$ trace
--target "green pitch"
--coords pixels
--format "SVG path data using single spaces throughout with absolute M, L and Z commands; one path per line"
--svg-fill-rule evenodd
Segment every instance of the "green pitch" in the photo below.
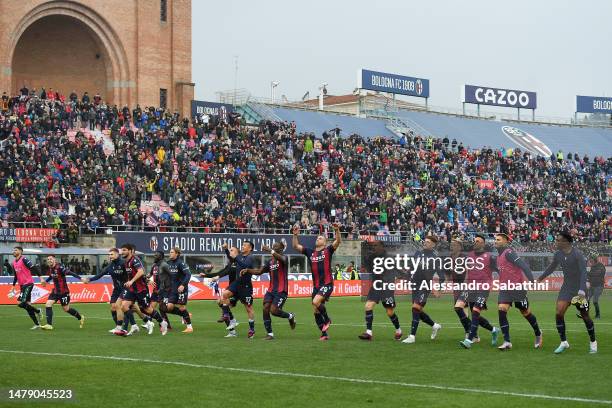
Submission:
M 367 343 L 356 338 L 364 329 L 363 303 L 357 298 L 333 298 L 327 308 L 333 321 L 328 342 L 320 342 L 308 299 L 289 299 L 284 309 L 296 313 L 297 327 L 292 333 L 286 320 L 273 318 L 276 341 L 262 341 L 265 334 L 261 320 L 261 300 L 256 300 L 256 339 L 247 340 L 248 322 L 242 305 L 233 310 L 240 323 L 238 338 L 224 338 L 226 326 L 215 322 L 221 312 L 212 301 L 190 301 L 189 308 L 193 314 L 194 334 L 184 335 L 177 316 L 170 316 L 175 329 L 163 338 L 157 329 L 150 337 L 143 331 L 131 338 L 119 338 L 106 332 L 114 326 L 107 304 L 73 304 L 87 318 L 85 328 L 80 331 L 77 320 L 55 307 L 54 332 L 30 331 L 32 324 L 25 311 L 14 306 L 0 306 L 1 330 L 0 407 L 64 406 L 68 407 L 139 406 L 235 406 L 280 407 L 309 406 L 392 407 L 419 406 L 446 407 L 495 406 L 514 407 L 603 406 L 612 404 L 612 389 L 609 376 L 612 365 L 612 302 L 606 292 L 601 303 L 603 318 L 595 321 L 599 347 L 599 354 L 588 355 L 588 337 L 583 324 L 571 308 L 566 317 L 570 349 L 562 355 L 552 355 L 559 341 L 554 322 L 554 294 L 535 294 L 531 295 L 532 307 L 544 332 L 544 350 L 534 350 L 532 329 L 514 308 L 509 313 L 514 350 L 501 352 L 490 346 L 490 333 L 480 330 L 482 342 L 467 351 L 457 345 L 464 335 L 448 296 L 430 300 L 425 311 L 444 326 L 435 341 L 430 340 L 430 327 L 421 322 L 416 344 L 408 345 L 393 340 L 393 329 L 381 306 L 375 309 L 374 340 Z M 8 389 L 73 389 L 76 402 L 12 402 L 7 399 Z M 399 302 L 397 312 L 405 334 L 409 331 L 411 316 L 409 302 Z M 483 313 L 497 326 L 497 310 Z

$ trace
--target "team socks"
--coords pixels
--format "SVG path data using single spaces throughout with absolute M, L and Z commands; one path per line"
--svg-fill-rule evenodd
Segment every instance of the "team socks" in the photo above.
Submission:
M 46 313 L 46 318 L 47 324 L 52 325 L 53 315 L 53 311 L 52 307 L 46 307 L 45 311 Z
M 249 324 L 249 328 L 251 331 L 255 331 L 255 321 L 251 319 L 250 318 L 248 322 Z
M 373 319 L 374 318 L 372 309 L 365 312 L 366 328 L 369 332 L 370 333 L 372 329 Z
M 73 316 L 78 320 L 82 319 L 81 318 L 81 316 L 77 310 L 73 308 L 68 308 L 70 309 L 66 312 L 69 314 Z
M 221 307 L 223 314 L 224 321 L 225 320 L 230 320 L 234 317 L 230 317 L 231 311 L 229 306 L 227 305 L 222 305 Z
M 479 314 L 479 325 L 485 329 L 489 331 L 493 331 L 493 327 L 487 319 Z
M 329 316 L 328 316 L 325 304 L 321 304 L 319 307 L 319 311 L 322 316 L 324 320 L 324 323 L 328 323 L 330 320 Z
M 151 318 L 155 320 L 160 324 L 164 321 L 163 320 L 161 316 L 157 310 L 153 310 L 151 314 L 150 315 Z
M 269 311 L 264 310 L 263 313 L 263 322 L 265 329 L 268 334 L 272 334 L 272 325 L 271 316 Z
M 468 333 L 470 330 L 470 320 L 466 315 L 464 309 L 460 307 L 454 307 L 455 311 L 463 327 L 465 332 Z
M 423 311 L 421 311 L 420 314 L 420 320 L 421 320 L 425 323 L 430 326 L 432 326 L 436 323 L 430 318 L 430 316 Z
M 320 331 L 321 330 L 322 330 L 324 324 L 325 324 L 323 316 L 319 313 L 314 313 L 314 316 L 316 324 Z
M 505 342 L 510 342 L 510 334 L 509 323 L 507 317 L 507 311 L 500 310 L 498 311 L 499 317 L 499 319 L 500 327 L 502 331 L 504 338 Z
M 529 313 L 525 318 L 530 324 L 532 327 L 536 336 L 541 336 L 541 331 L 539 328 L 536 317 L 531 313 Z
M 277 309 L 277 311 L 272 313 L 274 316 L 282 318 L 288 318 L 291 316 L 290 313 L 284 311 L 280 309 Z
M 590 338 L 590 341 L 593 342 L 596 340 L 595 333 L 594 323 L 592 319 L 587 315 L 583 317 L 583 320 L 588 333 Z
M 189 313 L 187 309 L 185 309 L 181 312 L 182 314 L 182 316 L 186 325 L 191 325 L 191 319 Z
M 388 318 L 391 320 L 391 321 L 396 330 L 400 330 L 400 323 L 398 318 L 396 314 L 394 313 L 393 315 Z
M 564 316 L 560 315 L 556 315 L 556 325 L 561 341 L 566 341 L 566 328 L 565 323 Z
M 420 320 L 421 316 L 421 312 L 417 309 L 413 308 L 412 311 L 412 318 L 411 331 L 411 335 L 416 335 Z
M 480 312 L 472 310 L 472 316 L 470 329 L 468 338 L 470 341 L 477 337 L 477 332 L 480 322 Z
M 170 324 L 166 311 L 162 310 L 160 310 L 160 314 L 164 320 L 168 323 L 168 327 L 170 328 Z
M 115 323 L 116 325 L 117 323 L 117 312 L 115 311 L 111 311 L 111 313 L 113 320 Z
M 18 307 L 25 309 L 32 320 L 35 324 L 35 325 L 39 325 L 39 323 L 38 318 L 36 313 L 37 309 L 28 304 L 24 302 L 18 304 Z

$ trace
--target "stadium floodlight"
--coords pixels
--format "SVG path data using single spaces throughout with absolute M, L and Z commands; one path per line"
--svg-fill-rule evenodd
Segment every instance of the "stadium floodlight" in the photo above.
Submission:
M 274 96 L 275 90 L 275 88 L 281 83 L 278 81 L 271 81 L 270 85 L 271 87 L 271 102 L 274 103 L 275 95 Z

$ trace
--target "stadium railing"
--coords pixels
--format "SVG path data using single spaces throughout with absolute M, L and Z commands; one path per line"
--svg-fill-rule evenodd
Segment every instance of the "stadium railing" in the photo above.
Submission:
M 120 224 L 122 225 L 105 225 L 92 228 L 85 225 L 78 225 L 78 236 L 111 235 L 115 232 L 123 231 L 138 232 L 201 233 L 258 234 L 282 235 L 292 233 L 291 228 L 267 228 L 263 227 L 251 228 L 240 228 L 222 227 L 216 230 L 214 227 L 165 225 L 161 226 Z M 405 231 L 385 231 L 384 233 L 379 230 L 362 230 L 358 232 L 342 231 L 342 238 L 350 240 L 371 241 L 378 240 L 390 242 L 419 244 L 425 237 L 424 235 L 410 233 Z M 536 250 L 549 251 L 554 250 L 554 242 L 544 241 L 534 241 L 524 242 L 515 239 L 511 245 L 519 252 L 528 252 Z M 1 228 L 56 228 L 55 224 L 50 224 L 43 222 L 9 222 Z M 612 253 L 612 243 L 607 241 L 593 242 L 576 241 L 580 246 L 587 249 L 591 248 L 599 252 L 603 251 Z M 330 224 L 322 229 L 316 228 L 300 229 L 299 235 L 323 235 L 329 238 L 333 237 L 334 233 Z M 463 233 L 463 239 L 471 242 L 476 232 L 468 231 Z M 58 229 L 64 231 L 68 236 L 68 223 L 61 223 Z M 485 233 L 488 242 L 493 242 L 496 234 L 492 233 Z

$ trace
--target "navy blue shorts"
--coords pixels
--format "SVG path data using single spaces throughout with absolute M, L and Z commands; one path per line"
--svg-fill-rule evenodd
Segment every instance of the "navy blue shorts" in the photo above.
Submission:
M 160 303 L 162 299 L 159 290 L 156 289 L 152 291 L 151 296 L 151 302 Z
M 186 305 L 188 300 L 188 292 L 187 288 L 182 292 L 178 292 L 177 290 L 173 291 L 170 292 L 168 296 L 168 302 L 166 303 L 170 303 L 180 305 Z
M 263 301 L 264 305 L 266 303 L 271 303 L 275 305 L 281 310 L 286 301 L 288 297 L 288 296 L 287 292 L 268 291 L 265 295 Z
M 525 310 L 529 308 L 529 302 L 527 296 L 527 291 L 523 290 L 507 291 L 499 291 L 498 300 L 498 304 L 506 304 L 513 305 L 520 310 Z
M 395 308 L 396 304 L 394 296 L 394 291 L 386 290 L 377 290 L 372 286 L 371 286 L 368 293 L 367 297 L 367 301 L 372 301 L 376 303 L 382 302 L 383 308 Z
M 568 301 L 568 302 L 572 300 L 572 298 L 578 295 L 578 289 L 567 288 L 567 287 L 562 286 L 558 295 L 557 300 L 560 301 Z
M 68 306 L 70 303 L 70 294 L 68 293 L 63 293 L 51 292 L 48 297 L 48 300 L 53 300 L 51 301 L 57 302 L 59 301 L 62 306 Z
M 413 290 L 412 293 L 412 303 L 414 304 L 418 304 L 421 306 L 425 306 L 427 302 L 428 296 L 430 295 L 430 291 L 428 290 Z
M 328 284 L 322 286 L 318 288 L 317 287 L 313 288 L 312 297 L 313 300 L 315 296 L 319 295 L 323 297 L 324 297 L 325 301 L 328 301 L 331 296 L 333 292 L 334 288 L 333 284 Z
M 112 304 L 116 303 L 119 298 L 121 298 L 122 294 L 122 293 L 124 289 L 120 287 L 114 287 L 112 292 L 111 295 L 109 303 Z
M 250 287 L 239 287 L 236 293 L 232 291 L 233 295 L 230 299 L 231 306 L 235 306 L 239 302 L 247 306 L 251 306 L 253 303 L 253 290 L 252 286 Z
M 137 292 L 133 292 L 126 288 L 123 292 L 121 298 L 124 300 L 132 302 L 137 302 L 141 309 L 148 309 L 150 305 L 151 301 L 150 296 L 148 290 L 136 293 Z

